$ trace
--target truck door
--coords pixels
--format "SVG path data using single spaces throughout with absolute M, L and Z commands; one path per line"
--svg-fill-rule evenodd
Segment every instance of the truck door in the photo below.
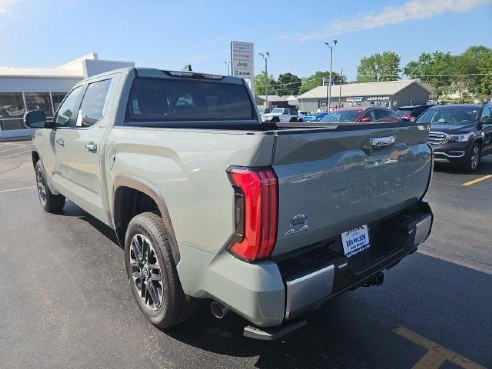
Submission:
M 82 86 L 78 86 L 68 93 L 58 109 L 56 114 L 53 119 L 55 126 L 48 135 L 43 135 L 42 154 L 42 161 L 47 177 L 51 184 L 53 191 L 65 194 L 69 193 L 71 188 L 66 169 L 63 164 L 65 153 L 65 135 L 67 131 L 71 129 L 70 127 L 74 126 L 76 121 L 78 108 L 84 89 Z
M 102 181 L 104 158 L 104 153 L 102 149 L 103 136 L 106 131 L 107 119 L 106 102 L 113 79 L 104 76 L 104 79 L 94 81 L 88 84 L 82 99 L 75 124 L 71 129 L 65 131 L 64 165 L 71 185 L 71 198 L 75 203 L 107 224 L 109 220 L 104 201 Z

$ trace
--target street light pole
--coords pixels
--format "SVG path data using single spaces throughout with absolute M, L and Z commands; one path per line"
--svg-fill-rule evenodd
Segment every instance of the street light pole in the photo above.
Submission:
M 340 73 L 340 77 L 339 94 L 339 101 L 338 106 L 340 109 L 341 105 L 341 98 L 343 82 L 343 68 L 342 68 Z
M 229 61 L 224 61 L 224 65 L 225 63 L 227 67 L 227 75 L 228 75 L 232 74 L 230 72 L 230 68 L 231 62 Z
M 331 44 L 328 42 L 323 43 L 330 48 L 330 70 L 329 77 L 328 92 L 327 107 L 327 111 L 328 113 L 330 108 L 331 102 L 331 95 L 332 75 L 332 63 L 333 47 L 335 47 L 337 43 L 337 40 L 333 40 L 333 42 Z
M 265 62 L 265 89 L 266 105 L 267 109 L 269 107 L 268 96 L 268 63 L 269 53 L 268 51 L 264 53 L 259 53 L 263 58 Z

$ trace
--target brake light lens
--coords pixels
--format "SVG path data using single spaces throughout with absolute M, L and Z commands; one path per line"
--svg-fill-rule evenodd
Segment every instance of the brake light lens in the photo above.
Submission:
M 236 203 L 235 207 L 236 227 L 236 234 L 230 247 L 229 251 L 239 258 L 249 262 L 270 258 L 275 245 L 277 233 L 278 191 L 278 184 L 276 176 L 272 168 L 261 168 L 257 169 L 249 168 L 240 168 L 234 167 L 229 170 L 228 174 L 235 191 L 235 195 Z

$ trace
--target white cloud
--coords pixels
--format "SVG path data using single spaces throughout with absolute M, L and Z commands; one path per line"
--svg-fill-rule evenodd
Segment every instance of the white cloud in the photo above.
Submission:
M 298 35 L 296 38 L 300 41 L 303 42 L 315 39 L 321 39 L 340 34 L 370 29 L 380 28 L 389 25 L 402 23 L 410 21 L 433 17 L 450 12 L 466 12 L 480 6 L 487 4 L 491 4 L 492 0 L 410 0 L 401 5 L 387 7 L 377 11 L 356 14 L 345 19 L 336 19 L 328 25 L 324 31 Z
M 8 17 L 10 16 L 9 11 L 9 6 L 14 3 L 18 1 L 16 0 L 0 0 L 0 17 Z

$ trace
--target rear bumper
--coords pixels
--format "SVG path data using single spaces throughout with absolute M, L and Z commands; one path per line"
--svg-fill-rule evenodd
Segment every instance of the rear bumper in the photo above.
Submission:
M 371 237 L 371 248 L 352 257 L 348 258 L 336 251 L 336 237 L 318 245 L 313 245 L 292 255 L 284 255 L 281 259 L 251 264 L 238 260 L 227 252 L 217 255 L 205 254 L 201 251 L 187 247 L 180 247 L 181 260 L 178 266 L 178 271 L 185 293 L 200 298 L 211 298 L 225 305 L 257 326 L 262 327 L 272 327 L 297 317 L 308 311 L 318 308 L 327 300 L 348 290 L 356 288 L 370 281 L 383 271 L 397 264 L 402 258 L 411 253 L 429 236 L 432 227 L 433 215 L 427 202 L 418 202 L 412 209 L 385 220 L 378 225 L 369 225 L 374 231 Z

